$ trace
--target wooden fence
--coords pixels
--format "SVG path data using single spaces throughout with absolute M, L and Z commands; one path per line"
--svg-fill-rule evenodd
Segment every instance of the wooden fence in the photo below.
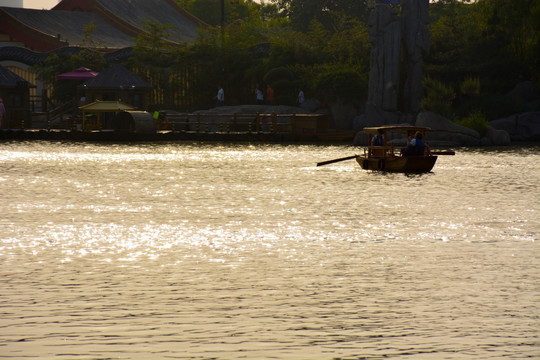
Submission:
M 310 137 L 315 136 L 322 131 L 328 130 L 330 126 L 329 116 L 321 114 L 278 114 L 274 113 L 268 114 L 236 114 L 183 113 L 185 114 L 161 114 L 157 120 L 157 126 L 159 130 L 183 131 L 187 132 L 206 133 L 259 133 L 292 134 L 299 137 Z

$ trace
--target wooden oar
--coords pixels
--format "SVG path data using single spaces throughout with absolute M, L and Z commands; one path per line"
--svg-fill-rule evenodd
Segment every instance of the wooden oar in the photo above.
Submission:
M 455 155 L 455 151 L 431 151 L 430 154 L 433 155 Z
M 351 159 L 357 158 L 358 156 L 359 155 L 354 155 L 352 156 L 351 156 L 335 159 L 321 162 L 317 163 L 317 166 L 321 166 L 330 164 L 334 163 Z

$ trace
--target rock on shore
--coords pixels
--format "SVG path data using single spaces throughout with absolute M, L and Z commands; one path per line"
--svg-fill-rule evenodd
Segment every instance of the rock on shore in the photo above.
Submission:
M 490 122 L 491 127 L 500 131 L 504 131 L 508 133 L 512 141 L 540 141 L 540 112 L 530 112 L 526 113 L 516 114 L 505 118 L 494 120 Z

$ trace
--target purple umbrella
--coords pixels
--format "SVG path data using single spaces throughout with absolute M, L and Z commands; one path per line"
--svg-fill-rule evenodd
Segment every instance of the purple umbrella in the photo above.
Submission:
M 81 67 L 69 72 L 57 75 L 56 78 L 58 79 L 79 80 L 85 80 L 90 79 L 98 75 L 98 72 L 96 72 L 92 70 L 87 68 Z

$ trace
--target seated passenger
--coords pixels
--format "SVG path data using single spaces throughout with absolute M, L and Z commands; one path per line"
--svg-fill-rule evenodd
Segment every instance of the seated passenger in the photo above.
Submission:
M 374 146 L 384 146 L 384 137 L 382 131 L 379 131 L 377 135 L 373 136 L 371 145 Z
M 424 152 L 426 148 L 426 145 L 422 139 L 422 135 L 419 131 L 415 135 L 415 137 L 411 140 L 409 145 L 402 150 L 402 155 L 405 156 L 417 156 L 424 155 Z

